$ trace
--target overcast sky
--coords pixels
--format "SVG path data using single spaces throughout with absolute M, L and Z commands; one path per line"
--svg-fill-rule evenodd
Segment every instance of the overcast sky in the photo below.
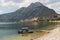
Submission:
M 32 3 L 33 2 L 39 2 L 50 8 L 55 10 L 56 12 L 60 14 L 60 0 L 0 0 L 0 14 L 3 14 L 7 13 L 12 12 L 22 7 L 26 7 Z

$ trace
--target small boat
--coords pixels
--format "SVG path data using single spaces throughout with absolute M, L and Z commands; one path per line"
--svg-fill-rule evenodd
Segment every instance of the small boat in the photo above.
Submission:
M 22 29 L 18 30 L 18 34 L 23 33 L 33 33 L 33 30 L 28 28 L 20 28 Z

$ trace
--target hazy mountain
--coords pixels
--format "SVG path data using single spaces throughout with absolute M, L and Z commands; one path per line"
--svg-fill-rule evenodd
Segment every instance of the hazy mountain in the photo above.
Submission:
M 27 7 L 23 7 L 19 9 L 14 12 L 9 13 L 1 15 L 0 16 L 0 21 L 19 21 L 25 19 L 30 19 L 35 17 L 39 17 L 41 19 L 46 18 L 44 19 L 51 18 L 55 18 L 56 15 L 57 17 L 57 13 L 52 9 L 50 9 L 39 2 L 35 2 L 37 3 L 32 3 Z

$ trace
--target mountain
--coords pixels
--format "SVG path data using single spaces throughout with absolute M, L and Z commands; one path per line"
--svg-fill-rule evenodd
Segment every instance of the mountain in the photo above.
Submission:
M 9 22 L 7 21 L 11 22 L 14 21 L 12 22 L 23 20 L 28 19 L 37 18 L 37 16 L 40 20 L 43 19 L 53 19 L 57 17 L 57 13 L 52 9 L 50 9 L 39 2 L 34 2 L 36 3 L 32 3 L 27 7 L 23 7 L 19 9 L 14 12 L 9 13 L 1 15 L 0 16 L 0 20 L 1 22 L 5 21 L 3 22 Z

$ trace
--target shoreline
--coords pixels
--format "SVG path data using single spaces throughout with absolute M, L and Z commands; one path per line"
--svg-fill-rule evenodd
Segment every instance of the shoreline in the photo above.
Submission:
M 43 36 L 36 39 L 34 40 L 60 40 L 60 27 L 59 27 L 57 28 L 56 28 L 52 30 L 51 31 L 50 33 L 43 35 Z
M 58 21 L 48 21 L 51 22 L 60 22 L 60 20 Z

